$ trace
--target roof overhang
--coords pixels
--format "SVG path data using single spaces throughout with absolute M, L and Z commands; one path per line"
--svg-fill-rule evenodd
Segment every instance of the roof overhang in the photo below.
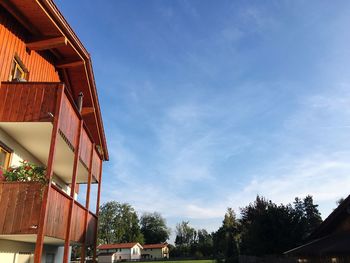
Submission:
M 57 69 L 61 69 L 69 80 L 73 97 L 77 99 L 79 93 L 83 91 L 84 97 L 84 107 L 82 112 L 82 116 L 96 144 L 100 145 L 102 158 L 105 160 L 109 159 L 107 146 L 99 102 L 90 55 L 58 9 L 52 0 L 2 0 L 0 4 L 12 14 L 16 19 L 28 32 L 29 37 L 26 39 L 27 49 L 39 51 L 48 50 L 55 56 Z

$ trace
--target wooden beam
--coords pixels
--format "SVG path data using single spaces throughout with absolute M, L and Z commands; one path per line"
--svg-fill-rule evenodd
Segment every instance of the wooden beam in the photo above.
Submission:
M 78 170 L 79 158 L 81 149 L 81 145 L 80 140 L 82 132 L 83 126 L 83 122 L 84 121 L 80 120 L 79 129 L 78 135 L 76 139 L 75 146 L 76 151 L 75 152 L 72 175 L 72 180 L 70 194 L 71 200 L 70 198 L 70 203 L 68 213 L 68 222 L 67 226 L 66 231 L 64 246 L 63 263 L 67 263 L 70 262 L 69 257 L 69 252 L 71 232 L 72 223 L 74 216 L 78 216 L 73 214 L 75 202 L 74 198 L 76 186 L 76 179 Z
M 93 107 L 83 107 L 81 111 L 81 114 L 82 116 L 92 114 L 95 112 L 95 108 Z
M 95 146 L 94 142 L 92 145 L 90 156 L 90 159 L 88 173 L 88 180 L 86 196 L 86 201 L 85 206 L 86 208 L 84 222 L 84 241 L 82 245 L 81 258 L 81 263 L 83 263 L 85 262 L 87 246 L 87 238 L 88 224 L 88 220 L 90 204 L 90 194 L 91 188 L 92 174 L 93 154 Z
M 69 61 L 63 61 L 56 64 L 56 68 L 68 68 L 80 66 L 84 65 L 86 63 L 82 60 L 71 60 Z
M 45 231 L 47 219 L 47 211 L 49 206 L 48 202 L 51 191 L 51 185 L 53 173 L 54 159 L 56 151 L 56 145 L 58 140 L 59 124 L 60 117 L 61 113 L 61 107 L 63 99 L 64 87 L 63 85 L 57 89 L 57 101 L 55 115 L 52 132 L 50 145 L 49 156 L 47 164 L 46 177 L 48 180 L 48 184 L 45 188 L 43 195 L 43 200 L 41 208 L 39 225 L 38 232 L 36 240 L 34 256 L 34 263 L 41 263 L 42 254 L 43 250 L 44 240 Z
M 97 195 L 96 210 L 97 222 L 95 228 L 95 236 L 94 245 L 93 258 L 93 262 L 96 262 L 97 252 L 97 248 L 98 230 L 98 219 L 99 215 L 100 201 L 101 188 L 102 178 L 102 166 L 103 162 L 100 158 L 100 167 L 99 174 L 98 191 Z
M 63 37 L 57 37 L 44 39 L 36 41 L 28 42 L 26 43 L 26 47 L 31 50 L 35 50 L 37 51 L 42 50 L 46 50 L 55 48 L 63 46 L 66 46 L 68 42 L 68 40 L 66 37 L 62 36 Z

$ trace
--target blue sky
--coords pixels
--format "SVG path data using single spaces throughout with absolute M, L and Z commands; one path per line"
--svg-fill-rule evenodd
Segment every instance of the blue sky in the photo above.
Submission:
M 350 1 L 260 1 L 168 0 L 70 1 L 56 0 L 58 6 L 91 54 L 110 153 L 110 161 L 105 163 L 102 193 L 102 202 L 113 200 L 130 203 L 139 212 L 158 211 L 165 217 L 172 228 L 182 220 L 189 220 L 193 227 L 215 230 L 220 226 L 227 207 L 233 207 L 237 212 L 260 194 L 278 203 L 292 202 L 296 196 L 313 195 L 324 219 L 335 207 L 336 200 L 349 194 L 350 176 L 350 52 L 349 45 Z

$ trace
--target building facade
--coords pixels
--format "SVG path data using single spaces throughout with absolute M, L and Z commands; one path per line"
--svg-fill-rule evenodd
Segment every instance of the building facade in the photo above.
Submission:
M 7 0 L 0 3 L 0 172 L 5 173 L 9 168 L 29 164 L 45 168 L 45 183 L 26 181 L 0 181 L 0 263 L 41 262 L 69 262 L 72 245 L 80 246 L 83 260 L 88 251 L 93 251 L 92 257 L 96 258 L 96 247 L 98 212 L 102 177 L 102 162 L 108 160 L 108 153 L 91 60 L 89 54 L 55 5 L 51 0 Z M 83 196 L 83 202 L 77 197 Z
M 147 259 L 153 260 L 160 259 L 168 259 L 169 257 L 169 251 L 168 246 L 166 243 L 162 243 L 160 244 L 145 244 L 143 247 L 142 254 L 142 258 Z
M 98 248 L 99 252 L 98 257 L 98 262 L 101 263 L 112 263 L 120 261 L 137 261 L 141 259 L 141 252 L 143 248 L 139 243 L 119 243 L 117 244 L 108 244 L 100 245 Z

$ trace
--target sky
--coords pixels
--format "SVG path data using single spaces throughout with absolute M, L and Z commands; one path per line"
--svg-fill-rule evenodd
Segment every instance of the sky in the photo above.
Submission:
M 296 1 L 166 0 L 107 0 L 103 1 L 81 0 L 72 1 L 56 0 L 56 4 L 91 54 L 111 160 L 104 164 L 101 203 L 113 200 L 130 203 L 139 213 L 157 211 L 163 215 L 172 229 L 183 220 L 189 221 L 191 226 L 214 231 L 221 225 L 227 207 L 232 207 L 239 215 L 239 208 L 248 205 L 259 194 L 277 203 L 292 203 L 295 197 L 312 195 L 324 219 L 332 212 L 338 199 L 349 195 L 350 175 L 350 50 L 349 45 L 350 1 Z

